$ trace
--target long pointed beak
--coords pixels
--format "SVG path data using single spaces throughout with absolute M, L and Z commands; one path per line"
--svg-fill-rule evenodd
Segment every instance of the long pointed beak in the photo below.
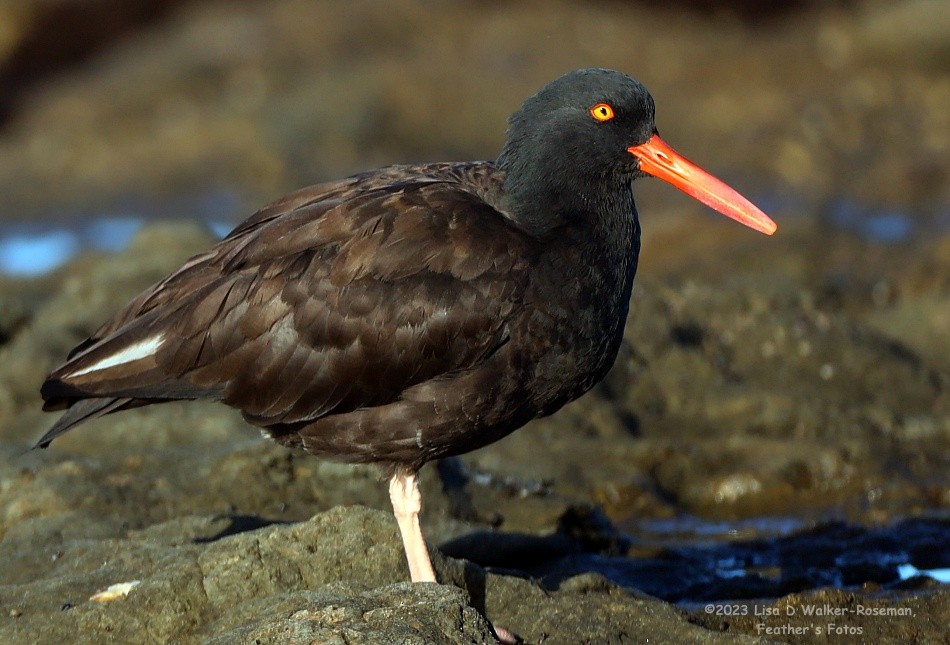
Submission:
M 763 212 L 732 188 L 677 153 L 655 134 L 647 142 L 627 149 L 629 153 L 639 159 L 641 171 L 662 179 L 717 211 L 753 229 L 769 235 L 776 231 L 777 225 Z

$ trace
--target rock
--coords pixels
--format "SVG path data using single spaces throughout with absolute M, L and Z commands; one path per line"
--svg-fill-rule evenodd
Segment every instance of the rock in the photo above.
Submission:
M 332 587 L 322 592 L 294 592 L 248 616 L 245 623 L 215 633 L 205 641 L 210 645 L 223 645 L 236 642 L 251 642 L 263 645 L 304 645 L 316 642 L 346 644 L 407 643 L 497 643 L 490 626 L 484 617 L 467 604 L 467 596 L 459 589 L 441 585 L 415 585 L 404 582 L 353 595 L 345 586 L 338 592 Z M 228 617 L 225 622 L 234 624 L 233 617 Z
M 436 555 L 435 565 L 441 578 L 460 586 L 405 583 L 408 571 L 392 515 L 358 507 L 338 507 L 302 523 L 271 526 L 206 542 L 220 523 L 212 518 L 183 517 L 114 539 L 94 541 L 79 537 L 44 540 L 42 550 L 54 554 L 52 567 L 0 585 L 0 602 L 17 613 L 0 623 L 0 638 L 14 642 L 69 641 L 78 633 L 98 642 L 230 642 L 260 639 L 261 643 L 295 642 L 399 642 L 494 643 L 485 614 L 533 642 L 619 642 L 631 633 L 661 633 L 680 643 L 726 642 L 726 638 L 688 623 L 680 612 L 660 601 L 630 594 L 593 574 L 565 581 L 557 592 L 546 592 L 529 581 L 487 573 L 474 565 Z M 138 580 L 128 593 L 108 602 L 92 602 L 89 597 L 113 584 Z

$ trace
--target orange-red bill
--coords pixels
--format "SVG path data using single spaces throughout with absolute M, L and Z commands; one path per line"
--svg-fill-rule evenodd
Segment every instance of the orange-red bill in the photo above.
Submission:
M 763 212 L 732 188 L 677 153 L 655 134 L 645 143 L 628 148 L 628 152 L 639 159 L 641 171 L 664 180 L 717 211 L 753 229 L 769 235 L 776 231 L 777 225 Z

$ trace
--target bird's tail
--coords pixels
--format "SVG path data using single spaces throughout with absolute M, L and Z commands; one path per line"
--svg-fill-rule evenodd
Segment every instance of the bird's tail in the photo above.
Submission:
M 76 426 L 88 420 L 130 407 L 136 407 L 135 399 L 125 398 L 91 398 L 75 401 L 45 435 L 32 448 L 47 448 L 54 439 Z

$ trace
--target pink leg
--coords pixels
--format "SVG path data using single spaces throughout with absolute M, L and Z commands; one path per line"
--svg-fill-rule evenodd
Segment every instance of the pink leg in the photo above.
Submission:
M 400 530 L 406 554 L 412 582 L 437 582 L 421 529 L 419 514 L 421 507 L 421 495 L 415 474 L 396 474 L 390 481 L 389 490 L 394 513 Z
M 437 582 L 421 528 L 419 514 L 421 510 L 421 495 L 415 473 L 411 474 L 397 474 L 390 480 L 389 489 L 392 506 L 400 530 L 409 567 L 412 582 Z M 513 633 L 504 628 L 493 626 L 496 636 L 500 642 L 509 645 L 514 645 L 521 642 Z

